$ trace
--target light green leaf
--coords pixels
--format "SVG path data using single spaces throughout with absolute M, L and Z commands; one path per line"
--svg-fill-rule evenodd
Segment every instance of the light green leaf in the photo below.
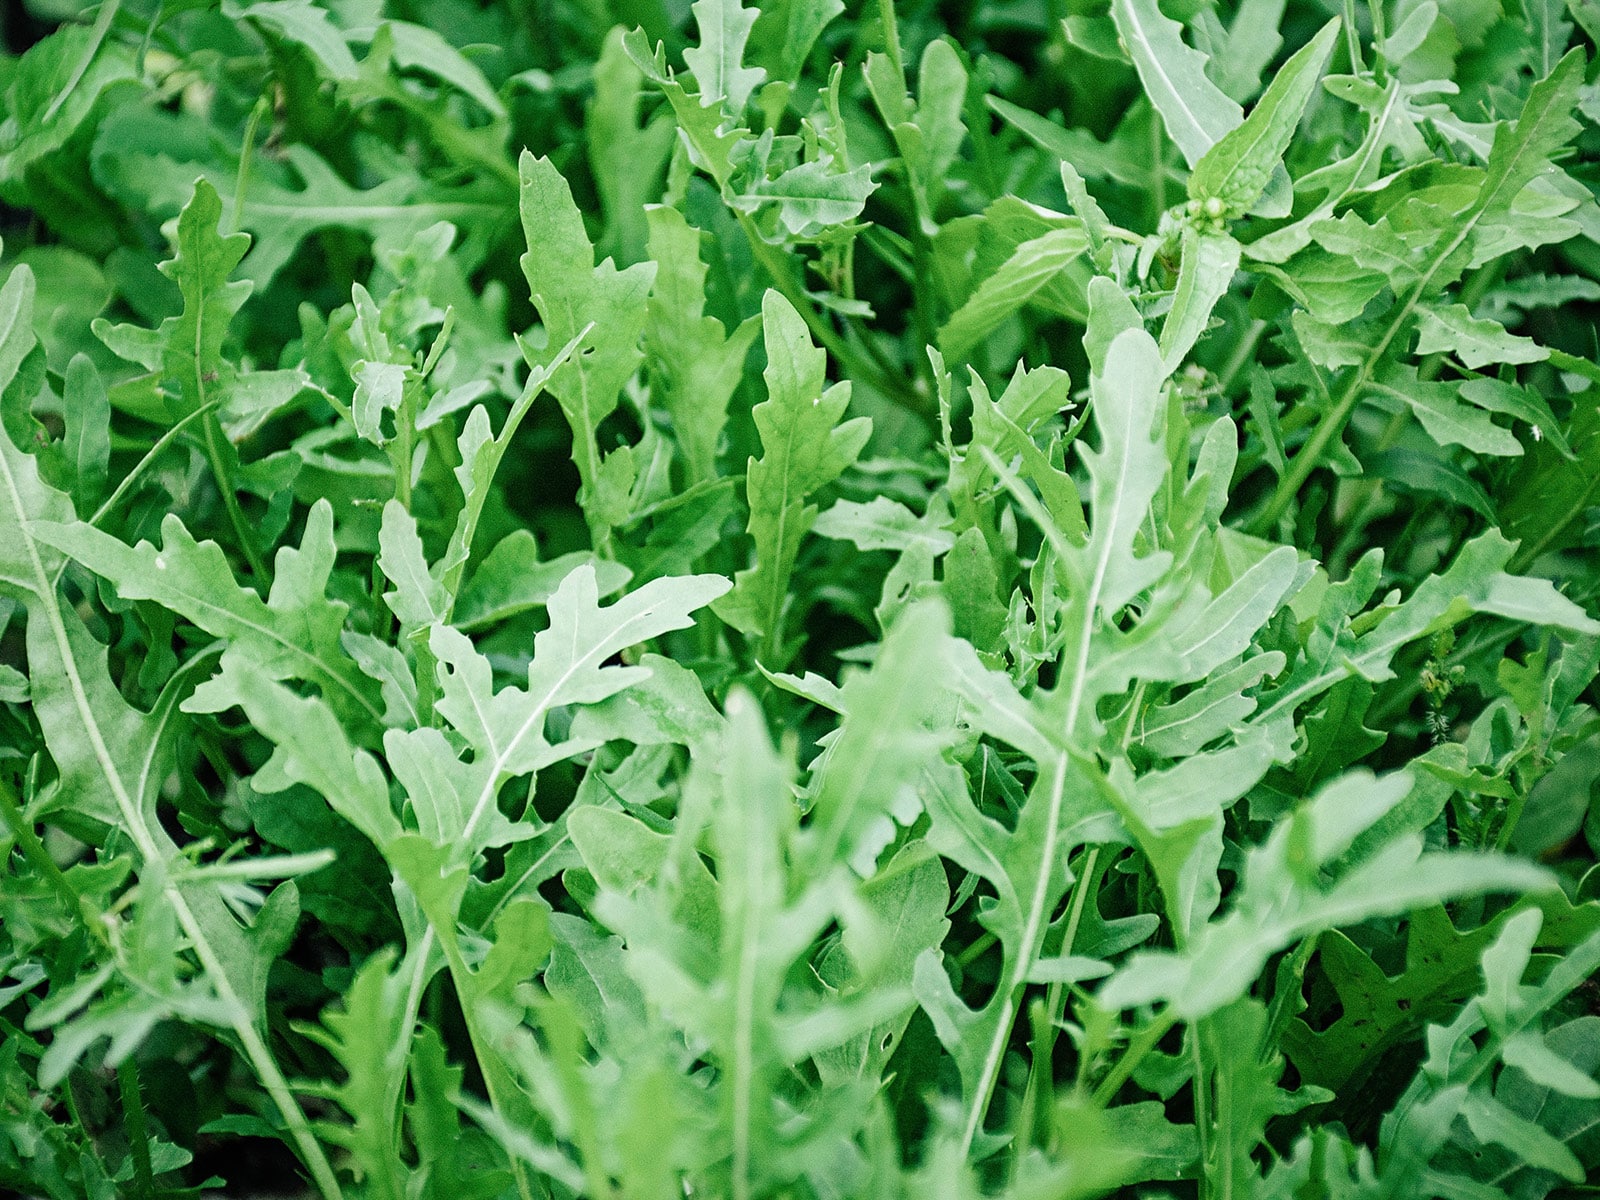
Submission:
M 1183 236 L 1179 275 L 1172 304 L 1162 328 L 1160 348 L 1166 372 L 1174 372 L 1205 330 L 1216 304 L 1225 294 L 1239 266 L 1240 248 L 1238 243 L 1226 235 L 1202 234 L 1189 230 Z
M 1574 48 L 1559 61 L 1549 75 L 1531 88 L 1516 122 L 1497 124 L 1484 178 L 1471 216 L 1508 212 L 1522 189 L 1542 173 L 1552 170 L 1549 158 L 1580 132 L 1581 126 L 1573 115 L 1585 69 L 1586 56 L 1582 48 Z
M 355 78 L 358 72 L 357 64 L 347 45 L 344 34 L 333 24 L 328 11 L 307 0 L 265 0 L 245 6 L 232 1 L 223 5 L 225 15 L 234 20 L 253 21 L 272 31 L 279 39 L 302 46 L 321 67 L 328 77 L 337 80 Z
M 841 690 L 845 713 L 838 734 L 814 770 L 812 815 L 806 835 L 814 873 L 820 876 L 839 860 L 848 861 L 860 875 L 867 876 L 879 852 L 894 839 L 896 826 L 908 827 L 922 811 L 918 793 L 923 771 L 935 765 L 946 747 L 954 743 L 955 696 L 941 688 L 928 686 L 942 659 L 942 645 L 949 637 L 949 616 L 940 603 L 932 602 L 908 607 L 890 631 L 870 672 L 852 677 Z
M 1113 0 L 1110 12 L 1135 66 L 1147 96 L 1160 114 L 1169 135 L 1193 170 L 1209 149 L 1244 121 L 1243 110 L 1211 81 L 1205 73 L 1207 56 L 1182 42 L 1182 27 L 1162 13 L 1154 0 Z
M 1424 309 L 1420 314 L 1417 354 L 1438 352 L 1453 353 L 1468 367 L 1475 370 L 1493 363 L 1518 364 L 1546 360 L 1550 351 L 1528 338 L 1511 335 L 1497 321 L 1473 318 L 1464 305 L 1452 304 L 1443 307 Z
M 179 517 L 170 513 L 163 522 L 163 544 L 160 549 L 143 540 L 134 548 L 87 524 L 36 523 L 36 534 L 114 584 L 123 598 L 156 601 L 214 636 L 229 640 L 223 665 L 236 664 L 271 680 L 301 679 L 316 683 L 335 712 L 359 726 L 382 719 L 370 682 L 339 644 L 347 606 L 325 596 L 336 553 L 331 505 L 324 499 L 312 507 L 300 548 L 279 550 L 275 580 L 267 602 L 236 582 L 221 548 L 213 541 L 196 542 Z M 203 704 L 204 687 L 191 702 L 191 707 Z
M 1541 868 L 1499 856 L 1458 853 L 1423 853 L 1421 836 L 1400 836 L 1330 884 L 1322 883 L 1315 872 L 1410 792 L 1410 780 L 1396 775 L 1380 781 L 1353 773 L 1323 789 L 1246 856 L 1241 885 L 1226 915 L 1197 931 L 1182 953 L 1144 952 L 1136 955 L 1099 991 L 1099 1002 L 1116 1009 L 1163 999 L 1189 1021 L 1203 1017 L 1243 996 L 1272 953 L 1311 933 L 1352 924 L 1380 914 L 1396 914 L 1464 895 L 1547 890 L 1554 885 Z
M 86 355 L 78 354 L 69 363 L 64 381 L 65 432 L 63 450 L 68 463 L 72 466 L 75 485 L 73 491 L 79 502 L 87 506 L 97 503 L 105 489 L 110 451 L 110 403 L 100 375 Z M 0 378 L 4 378 L 4 369 L 0 366 Z
M 407 628 L 427 625 L 443 619 L 448 606 L 445 590 L 428 566 L 415 519 L 399 501 L 391 499 L 385 504 L 379 538 L 380 549 L 378 564 L 395 588 L 384 595 L 384 601 Z
M 700 45 L 684 51 L 684 58 L 700 89 L 699 101 L 702 106 L 726 105 L 735 116 L 742 112 L 752 92 L 765 78 L 765 70 L 741 66 L 746 43 L 759 14 L 758 9 L 745 9 L 740 0 L 697 0 L 691 7 L 700 37 Z
M 1203 202 L 1219 200 L 1229 216 L 1239 216 L 1251 210 L 1263 196 L 1314 93 L 1340 27 L 1339 18 L 1332 19 L 1276 73 L 1261 100 L 1239 126 L 1226 133 L 1195 163 L 1189 184 L 1189 196 Z M 1287 216 L 1287 203 L 1282 210 L 1268 215 Z
M 37 342 L 33 328 L 33 308 L 36 286 L 32 270 L 25 265 L 19 265 L 11 271 L 0 291 L 0 394 L 12 384 L 23 362 Z
M 850 400 L 849 382 L 826 386 L 826 355 L 813 345 L 799 313 L 777 292 L 769 289 L 763 300 L 763 326 L 769 364 L 764 373 L 769 398 L 752 412 L 762 441 L 763 457 L 748 464 L 747 488 L 750 510 L 748 528 L 755 545 L 755 565 L 738 573 L 730 595 L 712 607 L 718 616 L 743 633 L 762 638 L 769 667 L 780 667 L 785 654 L 784 620 L 790 597 L 789 580 L 802 538 L 816 518 L 816 507 L 804 503 L 807 496 L 837 478 L 856 458 L 870 433 L 871 422 L 861 417 L 839 424 Z
M 818 517 L 812 530 L 820 536 L 849 541 L 862 550 L 889 550 L 902 551 L 921 544 L 936 555 L 947 551 L 955 544 L 955 534 L 950 531 L 948 513 L 942 513 L 930 504 L 929 512 L 920 517 L 903 504 L 884 496 L 878 496 L 865 503 L 846 500 L 838 501 Z
M 1172 558 L 1165 550 L 1139 557 L 1134 544 L 1151 502 L 1168 469 L 1156 424 L 1162 414 L 1161 393 L 1166 372 L 1155 342 L 1141 329 L 1131 329 L 1117 335 L 1106 352 L 1104 370 L 1091 377 L 1096 428 L 1102 437 L 1099 451 L 1083 451 L 1093 483 L 1091 538 L 1083 553 L 1083 565 L 1089 588 L 1087 603 L 1109 622 L 1124 605 L 1165 571 Z
M 215 188 L 204 177 L 194 184 L 193 196 L 178 217 L 176 256 L 160 264 L 160 271 L 177 284 L 184 302 L 181 315 L 165 319 L 154 332 L 96 321 L 94 328 L 120 354 L 130 338 L 146 339 L 152 348 L 159 348 L 159 366 L 165 376 L 179 382 L 180 412 L 191 412 L 207 402 L 208 388 L 225 389 L 234 369 L 221 353 L 230 323 L 252 290 L 250 282 L 228 280 L 249 245 L 250 237 L 236 233 L 224 236 L 217 233 L 223 206 Z M 156 365 L 147 356 L 134 359 L 150 369 Z
M 298 782 L 321 792 L 331 806 L 382 850 L 402 830 L 390 806 L 388 788 L 377 762 L 367 752 L 353 748 L 330 707 L 316 697 L 299 696 L 256 672 L 229 663 L 186 707 L 207 712 L 238 704 L 257 730 L 274 742 L 276 749 L 265 767 L 253 777 L 253 787 L 262 792 L 279 792 Z
M 822 229 L 847 223 L 859 215 L 877 185 L 872 181 L 870 164 L 862 164 L 847 171 L 834 171 L 831 159 L 818 159 L 796 165 L 770 180 L 761 180 L 746 192 L 730 199 L 736 207 L 752 212 L 763 203 L 776 202 L 779 206 L 779 219 L 791 234 L 812 236 Z
M 595 571 L 599 595 L 608 596 L 624 588 L 632 573 L 624 566 L 579 550 L 551 560 L 541 560 L 535 535 L 525 529 L 516 530 L 499 541 L 473 572 L 455 603 L 454 622 L 464 632 L 474 632 L 546 604 L 566 575 L 586 564 Z
M 546 740 L 546 719 L 555 707 L 598 702 L 649 676 L 644 668 L 603 665 L 609 658 L 638 643 L 693 623 L 691 613 L 729 590 L 727 581 L 715 575 L 656 579 L 608 607 L 600 608 L 595 569 L 586 565 L 569 572 L 549 601 L 550 626 L 536 636 L 526 688 L 510 687 L 494 693 L 490 665 L 458 631 L 439 625 L 432 630 L 431 646 L 440 663 L 441 698 L 436 707 L 474 750 L 474 766 L 483 765 L 483 776 L 460 839 L 469 847 L 489 816 L 497 790 L 508 778 L 533 772 L 573 751 Z
M 761 329 L 759 317 L 746 320 L 729 333 L 719 319 L 705 314 L 706 266 L 701 257 L 702 234 L 675 209 L 654 206 L 646 210 L 650 253 L 659 266 L 649 301 L 645 332 L 650 376 L 673 422 L 673 430 L 695 480 L 708 480 L 716 476 L 716 454 L 726 420 L 729 401 L 743 380 L 746 355 Z
M 949 319 L 939 332 L 940 349 L 949 358 L 960 359 L 1038 293 L 1089 247 L 1089 239 L 1079 221 L 1069 227 L 1054 229 L 1022 243 L 1001 266 L 981 282 L 973 293 Z
M 624 50 L 622 26 L 611 29 L 594 67 L 594 96 L 588 107 L 588 158 L 606 216 L 606 233 L 601 246 L 621 262 L 636 262 L 646 257 L 650 203 L 657 197 L 661 174 L 676 138 L 673 124 L 664 110 L 658 111 L 640 128 L 643 76 Z M 660 264 L 663 257 L 652 249 L 650 255 Z
M 520 261 L 546 332 L 546 347 L 540 352 L 525 341 L 522 348 L 531 366 L 551 366 L 559 349 L 577 338 L 584 349 L 553 374 L 548 388 L 559 402 L 573 433 L 573 456 L 583 484 L 580 503 L 600 485 L 601 453 L 596 434 L 601 422 L 616 409 L 620 389 L 644 358 L 637 344 L 646 322 L 646 301 L 655 272 L 654 264 L 640 263 L 619 271 L 609 259 L 595 266 L 593 249 L 567 182 L 551 162 L 525 151 L 520 162 L 520 207 L 523 230 L 529 248 Z M 588 514 L 597 542 L 604 543 L 609 527 L 594 514 Z

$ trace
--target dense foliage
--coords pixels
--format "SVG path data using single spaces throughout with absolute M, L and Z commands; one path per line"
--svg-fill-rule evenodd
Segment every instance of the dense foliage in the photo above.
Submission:
M 0 1187 L 49 1198 L 176 1197 L 208 1186 L 388 1200 L 987 1197 L 1576 1197 L 1600 1168 L 1600 695 L 1599 163 L 1595 0 L 883 0 L 505 0 L 35 1 L 11 22 L 0 89 Z

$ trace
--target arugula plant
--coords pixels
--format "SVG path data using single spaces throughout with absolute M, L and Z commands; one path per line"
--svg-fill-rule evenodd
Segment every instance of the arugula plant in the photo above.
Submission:
M 336 1197 L 1385 1197 L 1576 1196 L 1600 1167 L 1600 769 L 1599 385 L 1591 307 L 1600 299 L 1592 4 L 1325 4 L 1302 0 L 935 6 L 705 0 L 605 6 L 107 2 L 35 5 L 0 79 L 0 1186 L 31 1196 L 156 1199 L 227 1186 Z

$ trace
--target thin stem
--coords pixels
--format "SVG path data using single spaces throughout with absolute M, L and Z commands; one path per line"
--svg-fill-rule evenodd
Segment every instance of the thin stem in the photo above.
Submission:
M 1043 1008 L 1043 1021 L 1036 1035 L 1036 1044 L 1023 1109 L 1030 1114 L 1037 1109 L 1038 1098 L 1048 1084 L 1059 1019 L 1064 1012 L 1067 989 L 1064 983 L 1058 981 L 1050 984 L 1047 990 Z M 1097 870 L 1101 849 L 1095 845 L 1087 852 L 1075 882 L 1059 952 L 1063 957 L 1071 954 L 1092 887 L 1097 879 Z M 1033 1120 L 1026 1119 L 1018 1124 L 1023 1149 L 1032 1142 Z M 1022 1156 L 1020 1151 L 1013 1160 L 1014 1169 L 1021 1166 Z
M 156 458 L 182 434 L 190 423 L 203 417 L 217 408 L 221 401 L 210 401 L 179 419 L 154 442 L 136 466 L 124 476 L 108 499 L 104 501 L 88 520 L 88 524 L 97 525 L 111 513 Z
M 82 80 L 97 55 L 106 36 L 120 8 L 120 0 L 105 0 L 100 7 L 90 33 L 90 38 L 65 84 L 54 97 L 39 121 L 39 127 L 47 127 Z
M 1192 1035 L 1189 1039 L 1193 1077 L 1191 1083 L 1198 1147 L 1198 1179 L 1200 1200 L 1209 1200 L 1213 1193 L 1213 1178 L 1210 1170 L 1212 1134 L 1211 1097 L 1206 1077 L 1206 1067 L 1199 1024 L 1191 1030 Z M 1224 1165 L 1225 1176 L 1228 1168 Z
M 245 197 L 255 142 L 260 121 L 271 108 L 270 93 L 264 93 L 253 107 L 245 129 L 236 181 L 233 207 L 229 222 L 229 232 L 237 232 L 241 226 Z
M 1131 1039 L 1127 1050 L 1093 1093 L 1093 1103 L 1100 1108 L 1106 1107 L 1148 1054 L 1177 1022 L 1178 1018 L 1175 1011 L 1169 1008 Z
M 260 583 L 265 584 L 268 578 L 267 568 L 239 504 L 235 485 L 228 467 L 223 446 L 226 436 L 215 413 L 210 411 L 203 421 L 205 449 L 227 513 L 242 551 L 254 577 Z M 201 386 L 201 401 L 204 406 L 204 382 Z
M 452 937 L 440 937 L 439 941 L 460 1001 L 460 1009 L 474 1055 L 479 1066 L 491 1108 L 498 1113 L 505 1114 L 503 1080 L 498 1064 L 484 1035 L 473 1000 L 474 991 L 472 974 Z M 510 1155 L 510 1160 L 519 1197 L 523 1200 L 534 1200 L 534 1193 L 526 1164 L 517 1155 Z
M 878 8 L 883 26 L 887 53 L 904 90 L 906 79 L 898 31 L 897 15 L 894 0 L 879 0 Z
M 1434 277 L 1472 232 L 1485 209 L 1481 205 L 1470 219 L 1465 222 L 1442 253 L 1436 256 L 1428 271 L 1419 279 L 1404 302 L 1400 304 L 1384 333 L 1368 353 L 1331 409 L 1318 423 L 1307 443 L 1295 457 L 1266 505 L 1247 526 L 1247 532 L 1260 535 L 1269 531 L 1286 511 L 1305 482 L 1318 467 L 1333 440 L 1341 434 L 1383 356 L 1404 328 L 1412 313 L 1431 285 Z
M 994 1090 L 1003 1056 L 1029 975 L 1036 960 L 1045 929 L 1049 879 L 1057 850 L 1069 757 L 1064 750 L 1057 759 L 1047 801 L 1045 830 L 1040 849 L 1040 867 L 1026 915 L 1018 954 L 1006 974 L 1003 984 L 1005 996 L 998 1011 L 994 1029 L 962 1134 L 962 1155 L 967 1154 L 981 1126 Z M 1070 711 L 1066 726 L 1069 733 L 1075 721 L 1075 712 Z
M 130 1055 L 118 1063 L 117 1072 L 119 1090 L 133 1170 L 133 1195 L 140 1200 L 153 1200 L 155 1190 L 149 1142 L 149 1134 L 135 1059 Z
M 1239 339 L 1232 354 L 1218 376 L 1220 391 L 1225 395 L 1231 390 L 1238 374 L 1252 357 L 1259 340 L 1266 328 L 1266 322 L 1253 318 L 1243 337 Z

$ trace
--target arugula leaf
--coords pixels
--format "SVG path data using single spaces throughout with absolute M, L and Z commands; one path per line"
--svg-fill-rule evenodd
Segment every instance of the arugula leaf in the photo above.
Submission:
M 763 374 L 769 398 L 752 410 L 764 449 L 761 460 L 750 459 L 747 470 L 748 530 L 754 543 L 755 565 L 737 572 L 731 592 L 712 607 L 719 617 L 743 633 L 759 640 L 765 660 L 780 667 L 794 649 L 784 633 L 790 598 L 788 583 L 802 539 L 816 517 L 817 507 L 805 503 L 806 497 L 833 481 L 858 456 L 871 431 L 871 420 L 859 417 L 839 424 L 851 397 L 848 382 L 825 386 L 826 355 L 812 344 L 798 313 L 779 293 L 769 290 L 763 299 L 762 322 L 768 364 Z

